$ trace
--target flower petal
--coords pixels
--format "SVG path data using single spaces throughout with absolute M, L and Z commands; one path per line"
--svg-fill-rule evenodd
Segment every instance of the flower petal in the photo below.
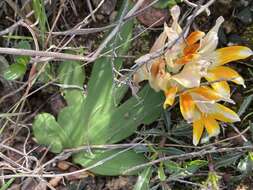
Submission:
M 210 116 L 205 116 L 203 120 L 204 120 L 204 124 L 208 134 L 210 137 L 217 136 L 220 132 L 220 128 L 218 123 L 214 118 Z
M 188 120 L 186 121 L 191 122 L 197 120 L 200 116 L 199 112 L 196 108 L 195 104 L 193 100 L 189 94 L 190 93 L 184 93 L 180 95 L 180 109 L 183 116 L 185 120 Z
M 194 122 L 193 123 L 193 144 L 196 146 L 199 142 L 203 132 L 204 128 L 204 123 L 202 119 L 200 119 Z
M 189 63 L 185 65 L 183 69 L 180 73 L 173 76 L 172 79 L 173 79 L 179 83 L 183 86 L 187 88 L 189 88 L 198 87 L 200 84 L 201 75 L 200 74 L 200 68 L 197 64 L 191 63 Z
M 187 55 L 182 57 L 176 60 L 176 65 L 179 64 L 186 64 L 198 58 L 200 56 L 197 54 L 189 54 Z
M 212 68 L 214 67 L 223 65 L 230 62 L 242 59 L 244 59 L 252 55 L 253 55 L 253 54 L 252 50 L 246 47 L 242 46 L 232 46 L 230 47 L 220 48 L 210 55 L 210 59 L 214 62 L 213 63 L 210 67 Z
M 215 119 L 226 122 L 232 122 L 230 123 L 240 121 L 240 118 L 239 117 L 235 112 L 228 108 L 220 104 L 216 103 L 215 106 L 215 111 L 212 115 Z
M 223 97 L 217 93 L 217 92 L 213 90 L 209 87 L 203 86 L 196 88 L 190 90 L 191 94 L 192 96 L 192 94 L 196 94 L 195 98 L 196 96 L 200 96 L 203 97 L 198 100 L 216 101 L 219 100 Z
M 186 56 L 190 54 L 195 54 L 199 48 L 200 46 L 200 44 L 198 43 L 196 43 L 185 47 L 183 51 L 184 55 Z
M 180 14 L 180 7 L 176 5 L 174 6 L 170 9 L 170 11 L 173 21 L 172 25 L 172 29 L 178 33 L 179 35 L 182 31 L 182 30 L 178 22 L 178 21 Z
M 236 83 L 237 84 L 243 85 L 245 88 L 244 80 L 235 70 L 228 67 L 222 66 L 217 66 L 219 67 L 215 67 L 212 69 L 208 70 L 208 73 L 206 77 L 208 81 L 212 82 L 213 79 L 213 81 L 218 80 L 230 80 Z
M 167 37 L 166 33 L 167 32 L 163 31 L 156 40 L 152 47 L 150 51 L 150 53 L 152 53 L 164 47 Z
M 201 47 L 202 47 L 200 51 L 199 52 L 199 53 L 208 55 L 210 53 L 215 50 L 218 44 L 218 31 L 221 25 L 224 21 L 224 19 L 223 17 L 219 17 L 216 21 L 216 22 L 215 26 L 211 29 L 203 39 L 202 44 L 201 42 Z
M 170 106 L 173 105 L 173 104 L 175 100 L 176 94 L 178 90 L 178 88 L 176 87 L 172 87 L 170 88 L 166 91 L 165 92 L 166 99 L 163 106 L 164 108 L 165 109 Z
M 205 33 L 201 31 L 195 31 L 191 33 L 186 39 L 186 44 L 189 46 L 194 44 L 199 41 L 199 40 L 205 36 Z
M 211 85 L 214 90 L 225 98 L 230 98 L 230 88 L 229 84 L 225 81 L 221 81 L 223 82 L 216 82 L 211 84 Z M 208 82 L 211 82 L 209 79 Z

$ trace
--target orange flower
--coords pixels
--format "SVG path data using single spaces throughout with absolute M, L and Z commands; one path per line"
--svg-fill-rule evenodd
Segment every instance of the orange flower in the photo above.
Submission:
M 235 112 L 228 108 L 216 102 L 225 99 L 221 96 L 215 91 L 208 87 L 199 87 L 183 92 L 180 96 L 180 109 L 183 116 L 188 122 L 193 123 L 193 144 L 196 145 L 198 144 L 204 130 L 204 128 L 206 129 L 208 134 L 210 137 L 218 135 L 220 131 L 219 125 L 217 121 L 230 122 L 235 122 L 240 121 L 239 116 Z M 226 100 L 231 102 L 231 99 Z
M 240 120 L 236 113 L 224 106 L 218 103 L 220 101 L 233 102 L 230 98 L 230 88 L 227 81 L 231 81 L 237 84 L 245 86 L 243 78 L 234 70 L 224 65 L 230 62 L 246 58 L 253 55 L 252 49 L 242 46 L 234 46 L 222 48 L 216 50 L 218 43 L 218 31 L 224 20 L 222 16 L 218 18 L 214 27 L 206 34 L 200 31 L 195 31 L 191 33 L 184 39 L 180 37 L 182 30 L 178 23 L 178 19 L 180 14 L 180 10 L 178 6 L 174 6 L 171 11 L 173 22 L 171 28 L 164 24 L 164 30 L 158 38 L 151 49 L 151 53 L 160 49 L 164 48 L 166 41 L 171 42 L 177 41 L 172 47 L 165 49 L 165 54 L 141 67 L 134 76 L 134 82 L 138 83 L 144 80 L 148 80 L 151 87 L 157 91 L 162 90 L 166 98 L 163 105 L 164 109 L 173 104 L 178 92 L 182 92 L 179 95 L 181 113 L 188 122 L 193 123 L 193 144 L 197 145 L 205 127 L 210 137 L 219 134 L 219 125 L 217 120 L 227 122 L 235 122 Z M 201 86 L 201 79 L 203 78 L 210 83 L 210 87 L 205 86 Z

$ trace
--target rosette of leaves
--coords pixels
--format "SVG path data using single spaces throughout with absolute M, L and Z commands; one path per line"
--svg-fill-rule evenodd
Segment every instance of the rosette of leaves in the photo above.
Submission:
M 42 113 L 36 116 L 33 126 L 33 132 L 38 143 L 49 146 L 51 151 L 55 153 L 60 153 L 63 149 L 78 147 L 84 145 L 101 145 L 118 143 L 135 133 L 137 127 L 143 124 L 150 124 L 160 116 L 162 99 L 161 94 L 155 92 L 148 86 L 144 87 L 138 94 L 138 98 L 131 97 L 125 101 L 121 101 L 129 87 L 123 85 L 119 87 L 114 85 L 112 73 L 112 61 L 115 68 L 119 69 L 123 62 L 122 58 L 117 57 L 113 59 L 109 57 L 102 57 L 95 61 L 88 83 L 87 93 L 82 92 L 82 88 L 84 81 L 84 71 L 81 66 L 81 62 L 68 61 L 62 62 L 58 71 L 60 80 L 63 86 L 75 86 L 79 88 L 67 88 L 63 89 L 64 97 L 68 106 L 62 109 L 56 118 L 52 115 L 48 113 Z M 133 148 L 127 149 L 98 149 L 85 152 L 85 151 L 73 155 L 73 161 L 85 167 L 89 167 L 92 172 L 103 175 L 121 175 L 127 169 L 146 162 L 145 155 L 135 152 Z M 121 47 L 114 50 L 117 55 L 124 55 L 128 51 L 132 34 L 133 25 L 133 21 L 129 21 L 121 27 L 119 32 L 110 42 L 104 52 L 119 46 Z M 136 174 L 140 171 L 135 171 L 127 174 Z

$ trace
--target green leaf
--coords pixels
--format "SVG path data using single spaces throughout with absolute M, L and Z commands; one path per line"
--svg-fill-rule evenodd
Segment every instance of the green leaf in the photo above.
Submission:
M 100 175 L 108 175 L 112 176 L 123 175 L 123 174 L 126 170 L 138 165 L 142 164 L 146 162 L 146 160 L 142 154 L 138 154 L 132 150 L 123 151 L 125 150 L 107 150 L 103 151 L 97 151 L 90 153 L 80 153 L 74 156 L 74 162 L 80 164 L 84 167 L 89 167 L 94 165 L 95 164 L 99 164 L 94 168 L 93 168 L 89 170 L 93 172 Z M 139 170 L 126 174 L 129 175 L 134 175 L 138 174 Z
M 47 17 L 45 9 L 44 1 L 42 0 L 32 0 L 34 13 L 35 13 L 36 18 L 39 22 L 40 34 L 41 40 L 41 44 L 44 44 L 45 33 L 47 30 L 46 26 L 47 22 Z
M 88 143 L 94 144 L 115 143 L 120 141 L 133 134 L 136 130 L 139 125 L 144 124 L 149 124 L 159 117 L 161 113 L 161 109 L 162 95 L 159 93 L 154 92 L 148 85 L 137 95 L 141 98 L 139 100 L 134 97 L 130 98 L 129 100 L 124 103 L 117 109 L 109 115 L 100 115 L 98 119 L 92 123 L 88 131 L 87 139 L 89 139 Z
M 240 160 L 240 162 L 239 162 L 237 167 L 239 170 L 240 171 L 244 173 L 249 173 L 253 171 L 253 153 L 251 152 L 249 152 L 249 153 L 245 158 Z
M 3 73 L 5 79 L 8 80 L 15 80 L 21 77 L 25 74 L 27 65 L 29 63 L 30 59 L 30 57 L 28 56 L 16 56 L 15 59 L 15 63 L 11 64 L 8 68 L 5 69 Z M 29 42 L 25 41 L 20 41 L 18 44 L 18 48 L 21 49 L 31 49 Z
M 77 61 L 63 61 L 59 67 L 58 72 L 59 81 L 63 86 L 64 97 L 69 105 L 80 105 L 84 101 L 85 95 L 84 97 L 84 93 L 82 90 L 85 77 L 85 74 L 82 68 L 82 63 Z M 79 88 L 81 89 L 76 89 Z
M 11 65 L 10 65 L 8 69 L 4 71 L 4 78 L 7 80 L 13 80 L 17 79 L 21 77 L 25 74 L 26 70 L 26 66 L 25 64 L 21 64 L 15 63 Z
M 244 114 L 246 110 L 250 105 L 253 99 L 253 95 L 250 95 L 246 97 L 243 101 L 238 111 L 238 115 L 241 116 Z
M 187 162 L 184 167 L 187 171 L 188 172 L 192 174 L 193 174 L 198 171 L 201 167 L 207 166 L 208 162 L 209 161 L 203 160 L 195 160 L 193 161 Z
M 162 162 L 161 162 L 158 169 L 158 177 L 161 181 L 165 181 L 166 180 L 166 176 L 164 170 L 164 168 Z
M 140 174 L 134 187 L 134 190 L 148 190 L 150 189 L 149 184 L 150 179 L 152 174 L 152 168 L 150 167 L 148 167 L 144 170 L 143 170 L 141 174 Z
M 54 116 L 51 116 L 53 115 L 46 113 L 41 114 L 37 115 L 33 124 L 33 130 L 36 140 L 41 144 L 49 146 L 51 151 L 57 153 L 61 152 L 64 146 L 66 140 L 67 142 L 68 138 L 63 130 L 55 120 Z
M 165 161 L 164 164 L 168 170 L 169 173 L 172 174 L 176 174 L 181 172 L 185 170 L 177 163 L 173 161 L 167 160 L 169 161 Z
M 1 186 L 0 190 L 6 190 L 10 187 L 13 182 L 14 182 L 15 178 L 12 178 L 10 179 L 5 183 Z
M 91 77 L 88 83 L 88 94 L 81 110 L 82 114 L 82 118 L 79 119 L 79 124 L 73 134 L 73 139 L 76 139 L 73 146 L 78 146 L 83 144 L 90 143 L 90 139 L 97 144 L 101 142 L 101 136 L 109 134 L 103 133 L 100 134 L 99 138 L 93 138 L 93 130 L 97 131 L 101 128 L 109 128 L 112 126 L 107 124 L 111 121 L 112 115 L 116 113 L 112 110 L 116 107 L 115 100 L 113 94 L 114 90 L 112 71 L 112 62 L 116 68 L 120 68 L 123 62 L 123 58 L 115 58 L 114 61 L 109 57 L 103 57 L 96 60 L 92 70 Z M 108 45 L 104 52 L 112 49 L 112 44 L 116 47 L 125 44 L 119 48 L 115 52 L 116 54 L 123 55 L 126 53 L 129 48 L 130 43 L 129 41 L 132 35 L 133 21 L 130 21 L 123 25 L 120 31 L 111 41 Z M 122 13 L 123 8 L 118 12 Z M 128 2 L 126 0 L 123 4 Z M 100 142 L 95 142 L 98 140 Z M 96 124 L 96 128 L 94 127 Z
M 218 169 L 222 167 L 234 167 L 234 165 L 237 161 L 237 160 L 244 154 L 240 152 L 236 152 L 234 153 L 230 153 L 223 156 L 218 157 L 216 160 L 215 164 L 215 168 Z

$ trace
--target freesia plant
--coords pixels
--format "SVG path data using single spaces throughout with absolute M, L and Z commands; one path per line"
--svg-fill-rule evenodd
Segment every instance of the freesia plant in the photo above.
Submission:
M 182 34 L 183 31 L 178 23 L 180 12 L 179 6 L 174 6 L 171 10 L 173 21 L 171 28 L 164 24 L 164 30 L 158 38 L 151 49 L 151 53 L 156 51 L 164 47 L 166 42 L 171 42 L 176 41 L 173 46 L 166 48 L 163 55 L 142 66 L 135 74 L 133 78 L 134 82 L 138 83 L 144 80 L 148 80 L 151 87 L 156 91 L 163 91 L 165 96 L 164 109 L 174 104 L 176 96 L 179 96 L 180 108 L 182 115 L 186 121 L 193 124 L 193 144 L 196 145 L 198 144 L 205 128 L 210 137 L 219 135 L 220 129 L 218 121 L 227 122 L 236 122 L 241 120 L 235 112 L 221 104 L 221 102 L 235 103 L 230 97 L 231 93 L 228 81 L 231 81 L 237 84 L 245 86 L 243 78 L 233 69 L 224 65 L 230 62 L 247 58 L 253 54 L 249 48 L 242 46 L 234 46 L 217 49 L 218 41 L 218 31 L 224 20 L 222 16 L 218 18 L 214 27 L 207 33 L 197 30 L 189 34 Z M 205 80 L 204 84 L 201 82 Z

